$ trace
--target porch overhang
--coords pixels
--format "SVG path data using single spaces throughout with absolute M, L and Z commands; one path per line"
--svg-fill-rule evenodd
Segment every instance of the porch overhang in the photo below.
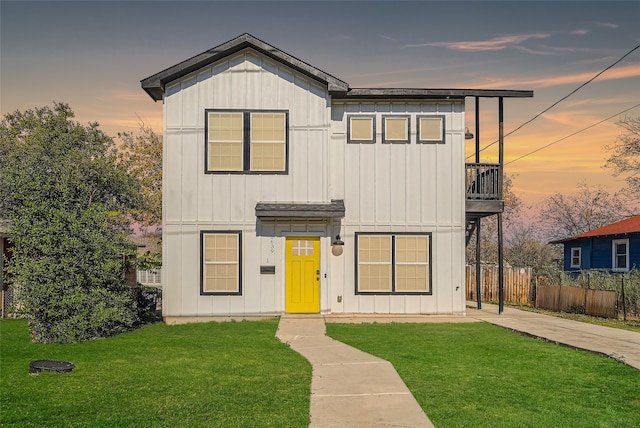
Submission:
M 504 200 L 475 200 L 467 199 L 465 204 L 466 206 L 466 221 L 473 221 L 485 217 L 499 213 L 504 211 Z
M 345 206 L 343 200 L 333 200 L 329 203 L 286 203 L 258 202 L 255 208 L 256 217 L 263 220 L 268 219 L 283 219 L 287 218 L 294 219 L 337 219 L 345 217 Z

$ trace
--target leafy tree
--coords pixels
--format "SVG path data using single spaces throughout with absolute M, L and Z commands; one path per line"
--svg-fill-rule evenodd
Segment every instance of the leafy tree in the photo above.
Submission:
M 585 182 L 577 184 L 577 192 L 570 194 L 557 193 L 547 198 L 543 202 L 539 213 L 538 224 L 544 232 L 549 240 L 568 238 L 611 223 L 629 216 L 631 212 L 627 199 L 622 194 L 612 194 L 600 187 L 589 187 Z
M 640 116 L 626 117 L 618 122 L 618 125 L 627 131 L 619 136 L 615 145 L 604 147 L 612 153 L 605 166 L 614 169 L 614 176 L 625 176 L 630 192 L 629 194 L 637 200 L 640 196 Z
M 116 227 L 122 225 L 122 214 L 140 204 L 139 185 L 118 162 L 113 140 L 100 131 L 96 122 L 84 127 L 71 119 L 75 116 L 69 106 L 63 103 L 56 103 L 52 106 L 7 114 L 0 124 L 0 217 L 11 220 L 10 237 L 14 244 L 13 253 L 8 268 L 17 292 L 21 312 L 29 318 L 29 327 L 34 340 L 40 342 L 72 342 L 107 336 L 129 329 L 137 319 L 130 291 L 123 283 L 123 255 L 131 251 L 123 234 Z
M 144 203 L 143 210 L 136 213 L 136 219 L 140 221 L 145 225 L 161 223 L 162 211 L 162 137 L 154 132 L 151 128 L 140 122 L 138 134 L 127 132 L 119 133 L 118 137 L 120 141 L 119 148 L 120 153 L 119 158 L 131 174 L 138 178 L 141 184 Z
M 521 224 L 511 226 L 506 238 L 505 259 L 510 265 L 518 267 L 532 267 L 534 275 L 556 273 L 558 267 L 554 261 L 562 257 L 562 252 L 560 248 L 543 242 L 539 237 L 536 226 Z

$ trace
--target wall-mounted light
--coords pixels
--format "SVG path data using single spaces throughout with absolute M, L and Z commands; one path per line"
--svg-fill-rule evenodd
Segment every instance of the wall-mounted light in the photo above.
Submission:
M 336 235 L 335 239 L 332 242 L 332 254 L 335 256 L 339 256 L 343 254 L 343 252 L 344 242 L 340 239 L 340 235 Z
M 465 140 L 469 140 L 474 138 L 474 134 L 470 132 L 468 128 L 466 128 L 465 136 Z

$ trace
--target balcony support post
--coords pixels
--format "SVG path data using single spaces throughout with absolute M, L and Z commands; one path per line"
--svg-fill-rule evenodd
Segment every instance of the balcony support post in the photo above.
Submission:
M 502 314 L 504 310 L 504 270 L 503 237 L 503 216 L 501 211 L 498 215 L 497 223 L 498 231 L 498 259 L 499 303 L 499 314 Z M 498 186 L 499 198 L 503 200 L 503 183 L 504 161 L 504 128 L 503 105 L 503 97 L 499 97 L 499 161 Z
M 476 221 L 476 264 L 475 269 L 476 291 L 477 309 L 481 311 L 482 307 L 481 272 L 481 220 L 479 217 Z M 475 96 L 475 160 L 476 164 L 480 164 L 480 105 L 480 97 Z M 479 182 L 479 172 L 476 178 L 478 184 Z

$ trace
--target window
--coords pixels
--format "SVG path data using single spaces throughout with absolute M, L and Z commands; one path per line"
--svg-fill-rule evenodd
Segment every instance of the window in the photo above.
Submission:
M 201 236 L 202 259 L 201 266 L 201 294 L 241 294 L 241 232 L 237 231 L 224 232 L 210 231 L 202 231 Z
M 375 143 L 375 136 L 376 132 L 375 125 L 375 116 L 348 116 L 347 119 L 348 124 L 347 135 L 347 139 L 348 143 Z
M 581 248 L 571 248 L 571 262 L 570 267 L 573 268 L 580 268 L 581 264 Z
M 444 143 L 445 125 L 444 116 L 417 116 L 417 143 Z
M 612 267 L 614 271 L 629 271 L 629 243 L 628 239 L 623 239 L 621 240 L 613 240 L 612 243 L 613 260 Z
M 282 111 L 230 111 L 206 110 L 206 173 L 287 173 L 288 159 L 288 112 Z
M 383 116 L 383 143 L 409 143 L 410 116 Z
M 399 234 L 371 233 L 356 233 L 356 294 L 363 294 L 370 293 L 377 294 L 409 294 L 413 293 L 426 294 L 431 294 L 431 233 Z

